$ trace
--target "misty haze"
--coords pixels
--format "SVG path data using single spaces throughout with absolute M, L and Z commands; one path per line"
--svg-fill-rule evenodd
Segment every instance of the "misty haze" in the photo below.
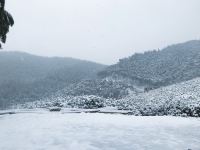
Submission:
M 23 0 L 19 2 L 15 0 L 0 0 L 0 126 L 0 150 L 162 150 L 200 150 L 200 28 L 200 0 L 195 0 L 101 0 L 41 0 Z

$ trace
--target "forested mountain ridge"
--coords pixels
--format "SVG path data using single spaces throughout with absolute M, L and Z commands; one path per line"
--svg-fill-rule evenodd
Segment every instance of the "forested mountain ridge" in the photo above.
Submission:
M 54 97 L 58 96 L 64 97 L 67 95 L 73 96 L 94 95 L 106 98 L 116 99 L 120 99 L 125 97 L 130 94 L 136 94 L 155 89 L 160 87 L 182 82 L 193 79 L 193 78 L 200 77 L 200 41 L 190 41 L 185 43 L 177 44 L 169 46 L 161 50 L 148 51 L 143 53 L 137 54 L 121 60 L 116 64 L 108 67 L 98 73 L 100 78 L 93 80 L 83 80 L 80 82 L 68 86 L 54 94 Z
M 49 57 L 42 57 L 20 52 L 0 52 L 0 106 L 5 106 L 9 103 L 13 103 L 27 101 L 37 100 L 44 96 L 46 96 L 69 85 L 69 84 L 78 82 L 84 79 L 96 79 L 97 75 L 97 72 L 106 67 L 103 65 L 87 61 L 80 60 L 71 58 Z
M 191 80 L 200 76 L 200 41 L 197 40 L 169 46 L 161 50 L 150 51 L 134 55 L 124 59 L 122 59 L 116 64 L 111 66 L 107 66 L 85 61 L 78 60 L 70 58 L 51 58 L 35 56 L 24 53 L 12 52 L 4 52 L 0 53 L 0 106 L 1 106 L 13 103 L 21 103 L 29 101 L 41 100 L 42 101 L 46 99 L 52 100 L 60 98 L 72 97 L 83 96 L 88 96 L 93 95 L 103 99 L 114 100 L 121 100 L 132 94 L 130 101 L 134 101 L 141 94 L 157 88 Z M 130 103 L 125 104 L 128 108 Z
M 184 43 L 172 45 L 165 48 L 161 50 L 157 50 L 149 51 L 142 53 L 138 53 L 131 56 L 127 58 L 122 59 L 116 64 L 108 67 L 104 70 L 98 73 L 101 78 L 105 78 L 111 76 L 114 78 L 120 77 L 130 79 L 135 82 L 135 84 L 139 86 L 143 86 L 151 89 L 152 88 L 164 86 L 192 79 L 200 76 L 200 40 L 189 41 Z
M 1 76 L 0 80 L 1 82 L 2 78 L 5 80 L 15 80 L 15 79 L 19 80 L 28 81 L 28 82 L 43 78 L 52 73 L 53 72 L 59 72 L 66 68 L 67 69 L 73 69 L 73 67 L 79 67 L 80 70 L 83 66 L 86 71 L 83 70 L 88 77 L 91 78 L 95 77 L 97 72 L 105 67 L 105 65 L 103 65 L 87 61 L 70 58 L 60 57 L 47 57 L 37 56 L 22 52 L 2 52 L 4 51 L 0 52 L 0 76 Z M 89 72 L 87 72 L 87 69 L 92 70 Z

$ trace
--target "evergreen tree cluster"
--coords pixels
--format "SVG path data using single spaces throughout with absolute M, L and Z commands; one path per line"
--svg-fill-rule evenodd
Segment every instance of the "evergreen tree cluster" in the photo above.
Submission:
M 9 31 L 10 26 L 13 26 L 14 24 L 14 20 L 11 14 L 5 10 L 5 0 L 0 0 L 0 49 L 1 47 L 1 43 L 5 43 L 7 38 L 7 34 Z

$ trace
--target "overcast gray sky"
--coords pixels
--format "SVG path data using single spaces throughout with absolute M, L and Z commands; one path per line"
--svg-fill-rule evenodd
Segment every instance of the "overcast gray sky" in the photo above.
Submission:
M 189 40 L 200 39 L 200 0 L 7 0 L 6 5 L 6 9 L 13 14 L 15 21 L 15 25 L 11 30 L 8 36 L 7 44 L 3 46 L 5 50 L 15 50 L 28 52 L 34 54 L 46 56 L 65 56 L 89 60 L 106 64 L 112 64 L 117 62 L 121 58 L 129 56 L 137 52 L 141 52 L 148 50 L 162 48 L 170 44 L 183 42 Z

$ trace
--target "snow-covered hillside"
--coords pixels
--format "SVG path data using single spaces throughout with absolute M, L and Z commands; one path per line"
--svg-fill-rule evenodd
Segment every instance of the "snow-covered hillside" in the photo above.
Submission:
M 168 115 L 183 116 L 187 116 L 200 117 L 200 78 L 196 78 L 196 79 L 166 87 L 161 88 L 144 93 L 130 95 L 125 98 L 121 99 L 107 99 L 100 97 L 92 95 L 76 96 L 68 96 L 62 95 L 57 97 L 53 97 L 49 99 L 28 103 L 21 105 L 17 105 L 18 108 L 45 108 L 54 106 L 59 107 L 70 108 L 93 109 L 105 107 L 109 106 L 117 108 L 121 110 L 131 110 L 132 114 L 135 115 L 153 116 L 158 115 Z
M 199 150 L 200 146 L 200 134 L 199 130 L 200 126 L 200 120 L 196 118 L 166 117 L 140 117 L 120 115 L 90 114 L 67 114 L 44 112 L 36 113 L 24 113 L 13 115 L 6 115 L 0 116 L 0 149 L 3 150 L 162 150 L 186 150 L 190 149 L 195 150 Z
M 144 93 L 136 95 L 132 95 L 125 98 L 121 100 L 119 100 L 117 106 L 122 108 L 120 109 L 130 109 L 134 110 L 136 114 L 138 113 L 144 115 L 174 115 L 195 116 L 200 116 L 200 78 L 195 79 L 170 86 L 161 88 Z
M 149 88 L 156 88 L 164 86 L 182 82 L 193 79 L 200 76 L 200 40 L 193 40 L 184 43 L 176 44 L 167 47 L 161 50 L 147 51 L 143 53 L 137 53 L 127 58 L 120 59 L 118 63 L 108 67 L 104 70 L 98 73 L 100 77 L 116 76 L 120 76 L 131 79 L 137 83 L 137 85 L 143 85 Z

